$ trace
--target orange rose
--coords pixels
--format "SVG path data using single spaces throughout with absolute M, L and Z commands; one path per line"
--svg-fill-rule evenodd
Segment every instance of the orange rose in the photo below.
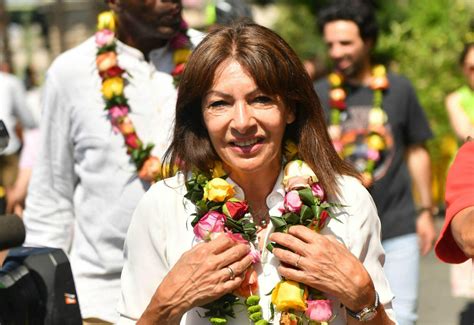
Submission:
M 131 134 L 135 132 L 135 129 L 132 122 L 128 116 L 125 116 L 120 122 L 118 125 L 118 127 L 120 131 L 123 135 L 126 135 Z
M 117 56 L 115 52 L 110 51 L 101 54 L 97 56 L 96 60 L 96 64 L 99 71 L 99 72 L 103 72 L 108 70 L 113 67 L 117 66 Z
M 257 292 L 258 288 L 258 277 L 256 272 L 252 266 L 251 268 L 250 268 L 246 271 L 245 276 L 245 277 L 239 288 L 234 291 L 234 294 L 244 297 L 248 297 Z
M 153 156 L 149 156 L 147 160 L 145 161 L 138 174 L 139 178 L 144 180 L 146 181 L 153 182 L 159 179 L 159 178 L 161 174 L 161 165 L 160 161 L 157 157 Z
M 346 96 L 346 95 L 345 91 L 341 88 L 337 88 L 335 89 L 331 89 L 329 95 L 331 100 L 336 101 L 341 101 L 345 100 Z

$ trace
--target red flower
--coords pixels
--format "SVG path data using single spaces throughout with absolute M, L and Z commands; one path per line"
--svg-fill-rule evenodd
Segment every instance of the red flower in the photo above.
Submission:
M 326 210 L 323 210 L 320 215 L 320 219 L 318 223 L 318 229 L 320 229 L 324 228 L 327 218 L 328 220 L 329 214 Z
M 222 209 L 223 213 L 227 216 L 235 220 L 240 220 L 247 213 L 249 208 L 247 203 L 243 201 L 232 201 L 228 200 L 224 205 Z
M 342 111 L 346 109 L 346 104 L 344 100 L 338 100 L 338 101 L 330 99 L 330 107 L 336 108 Z
M 128 134 L 127 134 L 125 138 L 126 145 L 133 149 L 135 149 L 139 148 L 140 144 L 140 141 L 136 133 L 135 132 Z
M 175 77 L 181 75 L 184 71 L 185 67 L 185 63 L 181 63 L 177 65 L 176 66 L 171 73 L 172 76 Z
M 103 71 L 99 73 L 102 79 L 115 77 L 120 76 L 126 71 L 118 66 L 114 66 L 104 71 Z

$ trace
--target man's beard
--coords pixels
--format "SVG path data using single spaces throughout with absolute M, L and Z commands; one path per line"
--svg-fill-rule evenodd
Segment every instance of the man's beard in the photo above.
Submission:
M 348 79 L 353 79 L 358 77 L 363 69 L 363 63 L 360 59 L 359 61 L 355 61 L 350 65 L 346 68 L 341 70 L 340 71 L 345 78 Z

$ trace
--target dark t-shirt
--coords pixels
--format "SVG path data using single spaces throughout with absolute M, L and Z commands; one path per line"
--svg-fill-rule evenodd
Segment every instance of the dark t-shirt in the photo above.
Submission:
M 409 145 L 422 143 L 432 136 L 430 128 L 424 112 L 419 103 L 411 83 L 405 78 L 389 73 L 388 77 L 390 85 L 388 89 L 384 91 L 382 107 L 387 116 L 387 122 L 384 126 L 383 134 L 387 145 L 373 174 L 375 182 L 369 190 L 377 207 L 382 226 L 382 240 L 416 232 L 415 219 L 416 214 L 411 189 L 411 180 L 407 165 L 404 159 L 405 150 Z M 373 101 L 373 92 L 369 87 L 359 86 L 348 86 L 346 90 L 347 117 L 341 124 L 343 136 L 352 132 L 364 132 L 368 127 L 369 114 Z M 327 116 L 329 116 L 329 84 L 326 78 L 315 82 L 315 89 L 320 99 Z

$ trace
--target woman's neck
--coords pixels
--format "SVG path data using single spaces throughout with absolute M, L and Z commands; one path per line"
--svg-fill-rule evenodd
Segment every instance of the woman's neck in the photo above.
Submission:
M 279 164 L 273 168 L 267 168 L 266 171 L 260 171 L 253 173 L 232 173 L 229 175 L 232 179 L 244 191 L 245 199 L 249 204 L 249 205 L 255 209 L 263 209 L 266 205 L 266 199 L 273 189 L 280 173 L 281 164 Z

